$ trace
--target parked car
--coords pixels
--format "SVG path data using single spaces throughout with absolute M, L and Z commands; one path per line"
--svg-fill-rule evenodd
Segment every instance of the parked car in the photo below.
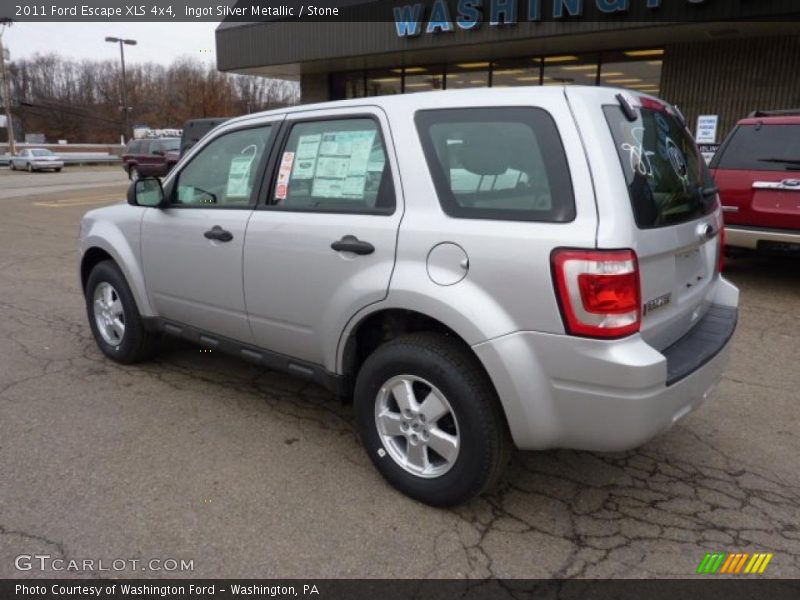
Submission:
M 202 139 L 164 180 L 141 179 L 129 188 L 128 203 L 92 210 L 82 219 L 80 271 L 90 326 L 101 351 L 119 363 L 135 363 L 152 355 L 163 332 L 319 383 L 354 403 L 358 427 L 367 453 L 383 476 L 402 492 L 434 506 L 462 503 L 492 485 L 504 468 L 512 445 L 525 450 L 556 448 L 616 451 L 640 446 L 686 416 L 708 397 L 724 371 L 737 318 L 738 290 L 720 274 L 722 212 L 703 160 L 678 111 L 656 98 L 597 86 L 467 90 L 352 100 L 277 110 L 230 120 Z
M 796 111 L 757 112 L 740 121 L 729 135 L 709 166 L 720 190 L 724 214 L 727 245 L 736 248 L 783 251 L 800 249 L 800 110 Z
M 123 167 L 131 180 L 136 180 L 140 177 L 163 177 L 168 173 L 179 159 L 180 149 L 180 138 L 161 138 L 130 140 L 122 156 Z
M 10 158 L 10 168 L 13 170 L 26 170 L 30 172 L 46 170 L 53 170 L 57 172 L 61 171 L 64 165 L 63 160 L 48 149 L 40 148 L 29 148 L 21 151 L 16 155 Z

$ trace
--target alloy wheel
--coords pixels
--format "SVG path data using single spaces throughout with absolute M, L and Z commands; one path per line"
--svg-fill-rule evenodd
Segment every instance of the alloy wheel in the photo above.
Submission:
M 400 375 L 390 379 L 381 386 L 375 401 L 375 422 L 384 450 L 405 471 L 422 478 L 434 478 L 442 476 L 453 467 L 458 457 L 461 446 L 458 425 L 454 411 L 443 393 L 428 381 L 414 375 Z
M 119 346 L 122 342 L 125 332 L 125 317 L 121 299 L 115 288 L 107 282 L 102 282 L 95 288 L 93 307 L 95 321 L 98 331 L 105 342 L 112 346 Z

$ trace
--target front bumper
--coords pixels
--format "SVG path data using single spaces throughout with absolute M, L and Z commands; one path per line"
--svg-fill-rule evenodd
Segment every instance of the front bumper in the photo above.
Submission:
M 751 249 L 757 249 L 760 242 L 774 242 L 800 245 L 800 231 L 738 226 L 725 226 L 726 238 L 726 245 L 736 247 Z
M 729 332 L 718 338 L 716 348 L 703 347 L 702 334 L 691 339 L 692 332 L 670 349 L 660 353 L 637 335 L 622 340 L 608 341 L 532 332 L 519 332 L 476 345 L 474 350 L 486 368 L 499 394 L 515 444 L 522 450 L 568 448 L 596 451 L 621 451 L 638 447 L 669 428 L 696 408 L 709 396 L 721 378 L 729 360 L 731 334 L 735 325 L 738 290 L 721 278 L 710 314 L 716 307 L 727 311 L 735 319 Z M 696 363 L 686 370 L 686 359 L 696 353 Z

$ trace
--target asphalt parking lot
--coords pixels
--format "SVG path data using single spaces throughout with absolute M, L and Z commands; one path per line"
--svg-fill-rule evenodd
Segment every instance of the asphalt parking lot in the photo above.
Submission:
M 706 552 L 773 552 L 766 576 L 800 578 L 800 271 L 796 258 L 748 258 L 730 262 L 727 276 L 742 288 L 742 304 L 731 367 L 710 401 L 667 433 L 636 452 L 606 455 L 569 451 L 517 453 L 497 492 L 450 512 L 425 507 L 393 491 L 376 473 L 356 438 L 350 407 L 340 405 L 320 388 L 176 341 L 167 341 L 157 361 L 126 368 L 104 359 L 91 337 L 76 271 L 78 220 L 86 210 L 121 199 L 127 186 L 124 173 L 119 167 L 36 174 L 0 172 L 0 577 L 93 576 L 109 574 L 16 571 L 13 560 L 20 554 L 43 554 L 70 559 L 193 559 L 193 572 L 169 573 L 127 569 L 113 576 L 276 577 L 691 577 Z

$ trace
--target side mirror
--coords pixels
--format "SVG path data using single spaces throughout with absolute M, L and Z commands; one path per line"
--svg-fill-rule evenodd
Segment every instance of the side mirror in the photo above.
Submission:
M 161 182 L 158 178 L 151 177 L 138 179 L 129 186 L 127 197 L 128 203 L 134 206 L 159 207 L 163 205 L 165 200 L 164 191 Z

